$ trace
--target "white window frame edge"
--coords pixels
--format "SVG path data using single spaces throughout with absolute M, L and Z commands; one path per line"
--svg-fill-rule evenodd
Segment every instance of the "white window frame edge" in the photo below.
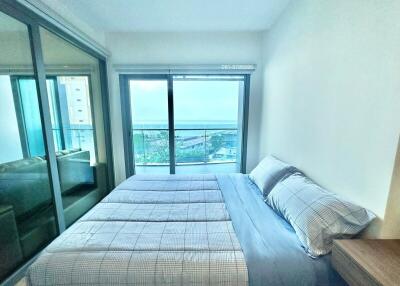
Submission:
M 256 64 L 226 64 L 204 65 L 146 65 L 124 64 L 115 64 L 111 67 L 113 67 L 114 71 L 120 74 L 180 74 L 178 75 L 187 74 L 242 74 L 250 74 L 254 72 L 256 68 Z

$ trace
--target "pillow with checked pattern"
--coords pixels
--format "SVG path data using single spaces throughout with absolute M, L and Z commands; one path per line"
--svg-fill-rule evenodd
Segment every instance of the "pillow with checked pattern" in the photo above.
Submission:
M 285 175 L 293 173 L 296 170 L 295 167 L 289 165 L 272 156 L 267 156 L 253 169 L 249 175 L 250 180 L 254 182 L 263 194 L 264 196 L 268 195 L 268 194 L 277 182 L 282 179 Z
M 366 227 L 376 216 L 366 209 L 342 199 L 337 195 L 326 190 L 316 184 L 301 173 L 295 173 L 283 179 L 277 183 L 266 198 L 266 203 L 271 206 L 274 210 L 291 224 L 307 254 L 313 257 L 324 255 L 330 252 L 332 248 L 333 239 L 350 238 L 358 233 Z

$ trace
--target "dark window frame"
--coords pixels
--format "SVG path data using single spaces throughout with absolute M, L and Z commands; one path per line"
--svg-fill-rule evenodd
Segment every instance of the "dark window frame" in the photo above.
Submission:
M 126 177 L 134 175 L 135 171 L 134 152 L 132 126 L 129 81 L 137 79 L 150 80 L 167 80 L 168 84 L 168 122 L 169 140 L 170 174 L 175 174 L 176 159 L 175 156 L 175 139 L 174 114 L 173 77 L 178 76 L 239 76 L 243 77 L 243 85 L 244 83 L 243 93 L 239 97 L 238 137 L 239 139 L 238 146 L 240 150 L 239 169 L 240 173 L 246 173 L 247 149 L 248 125 L 249 100 L 250 92 L 250 74 L 231 74 L 221 73 L 210 74 L 206 73 L 186 74 L 120 74 L 119 77 L 123 134 L 125 167 Z

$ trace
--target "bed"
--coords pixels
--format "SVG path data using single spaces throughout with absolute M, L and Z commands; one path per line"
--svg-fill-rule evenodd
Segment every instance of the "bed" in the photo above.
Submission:
M 136 175 L 123 182 L 98 204 L 50 244 L 27 271 L 28 285 L 213 285 L 346 285 L 331 267 L 329 254 L 315 260 L 306 255 L 294 231 L 290 225 L 265 204 L 259 191 L 246 175 L 238 174 L 226 175 Z

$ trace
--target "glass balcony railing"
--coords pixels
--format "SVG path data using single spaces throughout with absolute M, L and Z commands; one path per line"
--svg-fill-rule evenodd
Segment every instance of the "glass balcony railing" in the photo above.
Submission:
M 220 128 L 202 129 L 175 129 L 175 161 L 177 166 L 209 164 L 216 164 L 237 163 L 238 130 L 235 128 Z M 133 129 L 133 143 L 135 151 L 135 164 L 138 166 L 164 166 L 169 165 L 169 136 L 168 129 Z

